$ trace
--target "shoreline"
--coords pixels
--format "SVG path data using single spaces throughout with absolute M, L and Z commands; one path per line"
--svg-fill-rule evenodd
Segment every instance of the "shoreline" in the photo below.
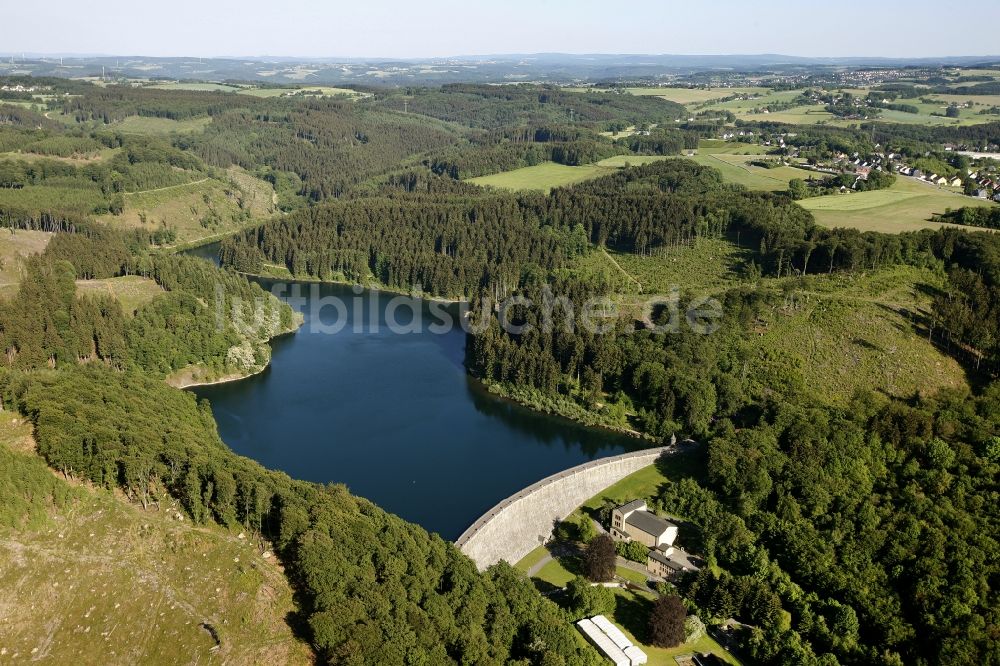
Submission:
M 557 403 L 554 409 L 542 409 L 526 400 L 511 394 L 503 385 L 492 382 L 488 383 L 470 374 L 463 364 L 464 373 L 481 391 L 492 399 L 510 404 L 537 414 L 563 419 L 577 426 L 627 437 L 638 442 L 649 442 L 656 443 L 656 439 L 649 435 L 636 430 L 598 422 L 588 422 L 567 410 L 559 409 Z M 333 285 L 348 287 L 358 286 L 358 284 L 345 280 L 324 280 L 309 278 L 284 277 L 240 271 L 236 271 L 241 275 L 257 280 L 286 281 L 299 284 Z M 429 295 L 418 296 L 395 289 L 387 288 L 381 285 L 361 285 L 364 290 L 379 292 L 449 305 L 460 304 L 461 300 Z M 227 375 L 214 380 L 174 385 L 180 389 L 185 389 L 217 385 L 236 382 L 262 374 L 272 364 L 270 359 L 263 367 L 252 373 L 244 375 Z M 268 339 L 268 343 L 278 338 L 297 332 L 305 322 L 301 313 L 295 312 L 296 316 L 299 320 L 293 330 L 282 332 Z M 210 244 L 217 241 L 208 241 L 196 247 Z M 195 248 L 185 248 L 182 252 Z
M 467 376 L 485 394 L 493 399 L 522 408 L 536 414 L 562 419 L 580 427 L 627 437 L 638 442 L 649 442 L 656 444 L 657 440 L 648 434 L 632 429 L 623 428 L 597 422 L 589 423 L 573 416 L 569 412 L 557 409 L 551 410 L 542 409 L 526 401 L 508 393 L 503 385 L 494 382 L 488 383 L 465 371 Z
M 360 283 L 347 280 L 323 280 L 316 278 L 309 278 L 289 277 L 255 273 L 241 271 L 237 271 L 240 275 L 259 280 L 282 281 L 299 284 L 333 285 L 337 286 L 352 287 L 360 286 L 364 291 L 369 292 L 373 291 L 416 299 L 429 302 L 436 302 L 448 305 L 454 305 L 463 302 L 461 298 L 454 298 L 431 295 L 427 294 L 419 295 L 378 284 L 365 285 Z
M 351 287 L 360 286 L 366 291 L 375 291 L 417 299 L 430 302 L 437 302 L 450 305 L 461 303 L 461 298 L 439 296 L 427 294 L 419 295 L 378 284 L 371 284 L 367 285 L 347 280 L 323 280 L 318 278 L 287 276 L 282 276 L 242 271 L 235 271 L 240 275 L 259 280 L 284 281 L 300 284 L 334 285 Z M 224 238 L 236 234 L 227 232 L 223 234 L 189 242 L 183 245 L 161 248 L 172 253 L 183 254 L 199 248 L 219 242 Z
M 272 357 L 269 356 L 267 363 L 255 371 L 245 374 L 231 374 L 223 376 L 213 380 L 172 383 L 169 376 L 165 379 L 167 384 L 180 390 L 185 390 L 198 387 L 218 385 L 237 382 L 257 376 L 261 374 L 271 367 Z M 297 320 L 293 329 L 283 331 L 276 334 L 267 339 L 266 343 L 270 347 L 271 343 L 276 340 L 297 333 L 301 328 L 304 323 L 304 317 L 299 313 L 294 313 Z

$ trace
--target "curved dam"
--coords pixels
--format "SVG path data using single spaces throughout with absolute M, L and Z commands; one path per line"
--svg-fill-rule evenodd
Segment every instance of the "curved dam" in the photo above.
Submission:
M 653 463 L 661 456 L 675 451 L 675 447 L 658 447 L 588 462 L 548 477 L 503 500 L 469 527 L 455 542 L 461 551 L 474 560 L 481 570 L 501 560 L 514 564 L 549 539 L 556 521 L 563 520 L 584 502 L 625 477 Z

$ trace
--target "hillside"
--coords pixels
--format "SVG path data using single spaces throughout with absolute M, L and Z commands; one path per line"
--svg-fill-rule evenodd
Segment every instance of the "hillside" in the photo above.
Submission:
M 0 475 L 25 467 L 33 475 L 51 475 L 64 502 L 44 505 L 28 524 L 0 528 L 0 661 L 47 660 L 57 663 L 311 663 L 310 649 L 292 630 L 284 618 L 295 610 L 292 591 L 268 545 L 239 531 L 196 525 L 184 517 L 182 507 L 168 500 L 144 510 L 114 493 L 55 477 L 35 451 L 30 425 L 18 416 L 6 411 L 0 421 Z M 11 477 L 0 503 L 8 504 Z M 10 519 L 10 506 L 2 506 L 0 513 Z

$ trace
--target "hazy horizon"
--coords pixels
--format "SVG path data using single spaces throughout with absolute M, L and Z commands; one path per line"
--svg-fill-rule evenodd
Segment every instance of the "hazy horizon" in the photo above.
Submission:
M 891 0 L 880 3 L 846 0 L 817 19 L 814 7 L 789 0 L 773 0 L 766 9 L 733 0 L 719 0 L 707 8 L 674 1 L 637 0 L 624 8 L 590 0 L 510 0 L 502 5 L 477 6 L 455 0 L 443 0 L 428 6 L 393 0 L 325 4 L 296 0 L 281 4 L 247 0 L 235 8 L 221 2 L 181 0 L 159 7 L 138 6 L 123 0 L 107 0 L 99 13 L 81 12 L 77 3 L 51 0 L 44 13 L 20 3 L 8 8 L 0 39 L 3 53 L 40 55 L 337 59 L 418 59 L 547 54 L 588 55 L 664 55 L 723 56 L 778 55 L 809 58 L 942 58 L 980 55 L 996 49 L 995 25 L 1000 21 L 1000 4 L 985 0 L 975 0 L 962 6 L 963 22 L 942 28 L 941 4 L 925 0 Z
M 638 52 L 579 52 L 557 51 L 474 53 L 457 53 L 442 55 L 356 55 L 333 53 L 326 55 L 314 55 L 266 53 L 223 53 L 212 55 L 202 55 L 187 53 L 160 55 L 138 52 L 61 52 L 20 50 L 0 51 L 0 58 L 19 58 L 23 56 L 29 59 L 56 58 L 180 58 L 242 60 L 262 60 L 271 59 L 313 61 L 336 61 L 345 60 L 366 61 L 389 60 L 412 61 L 459 59 L 530 57 L 617 57 L 694 58 L 745 58 L 786 57 L 792 59 L 833 60 L 891 60 L 1000 59 L 1000 53 L 978 52 L 943 54 L 935 53 L 905 56 L 861 54 L 840 54 L 816 56 L 784 52 L 728 52 L 724 53 Z

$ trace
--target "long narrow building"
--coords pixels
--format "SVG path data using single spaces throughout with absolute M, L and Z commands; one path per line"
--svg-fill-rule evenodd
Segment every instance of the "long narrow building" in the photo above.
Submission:
M 600 629 L 589 619 L 583 619 L 577 622 L 577 627 L 602 655 L 609 659 L 616 666 L 632 666 L 631 659 Z
M 584 619 L 577 622 L 577 627 L 600 652 L 618 666 L 641 666 L 647 663 L 648 659 L 646 654 L 639 648 L 615 625 L 602 615 L 598 615 L 588 619 Z

